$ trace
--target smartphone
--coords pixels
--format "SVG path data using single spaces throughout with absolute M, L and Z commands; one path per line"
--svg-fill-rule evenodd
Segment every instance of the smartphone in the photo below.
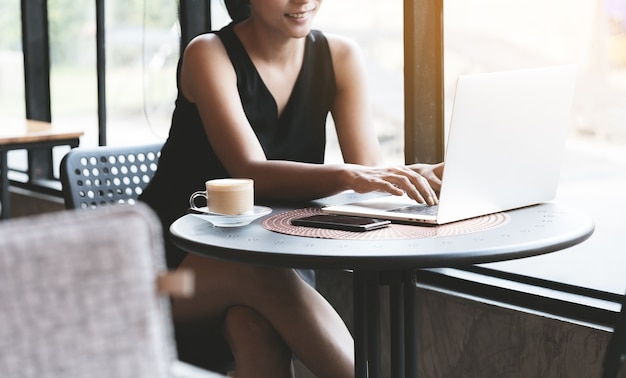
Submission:
M 353 216 L 334 215 L 328 214 L 323 214 L 321 215 L 314 215 L 291 220 L 291 224 L 298 226 L 332 229 L 349 231 L 362 232 L 383 228 L 388 226 L 391 222 L 387 220 Z

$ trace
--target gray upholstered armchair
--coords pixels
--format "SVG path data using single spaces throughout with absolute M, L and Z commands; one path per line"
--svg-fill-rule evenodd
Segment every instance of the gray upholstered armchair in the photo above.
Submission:
M 81 211 L 66 211 L 0 222 L 0 377 L 62 377 L 66 378 L 107 377 L 157 378 L 162 377 L 216 377 L 218 376 L 177 361 L 167 296 L 159 294 L 166 289 L 186 289 L 189 278 L 166 275 L 160 224 L 147 206 L 139 204 L 135 206 L 117 206 Z

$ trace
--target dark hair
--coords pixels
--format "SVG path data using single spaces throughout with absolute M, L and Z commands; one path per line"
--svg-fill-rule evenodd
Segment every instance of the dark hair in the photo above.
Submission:
M 249 0 L 224 0 L 225 5 L 228 12 L 233 22 L 237 23 L 246 19 L 250 17 L 251 13 L 250 7 Z

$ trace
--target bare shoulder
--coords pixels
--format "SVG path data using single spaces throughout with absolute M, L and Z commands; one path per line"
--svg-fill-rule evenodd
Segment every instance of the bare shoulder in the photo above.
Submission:
M 198 91 L 213 86 L 220 80 L 225 84 L 228 82 L 227 77 L 234 77 L 234 71 L 222 42 L 220 38 L 214 34 L 210 33 L 200 35 L 191 40 L 184 52 L 180 79 L 182 91 L 187 98 L 193 102 L 197 99 Z
M 212 33 L 206 33 L 193 38 L 185 49 L 184 54 L 184 59 L 192 62 L 196 59 L 201 58 L 201 59 L 210 58 L 218 58 L 221 56 L 225 57 L 226 53 L 221 40 L 218 36 Z
M 326 39 L 327 39 L 333 60 L 339 62 L 346 59 L 352 60 L 355 59 L 361 59 L 361 52 L 360 48 L 357 43 L 350 39 L 346 37 L 334 34 L 329 34 L 325 33 Z
M 365 61 L 361 49 L 356 42 L 348 38 L 332 34 L 325 34 L 328 41 L 334 67 L 337 85 L 340 89 L 345 87 L 358 88 L 359 83 L 363 78 L 365 68 Z

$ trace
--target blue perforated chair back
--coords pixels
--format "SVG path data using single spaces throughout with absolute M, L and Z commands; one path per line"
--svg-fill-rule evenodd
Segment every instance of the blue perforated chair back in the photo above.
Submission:
M 70 209 L 79 208 L 92 208 L 117 204 L 134 204 L 139 196 L 152 178 L 157 168 L 162 143 L 137 146 L 105 146 L 89 148 L 76 148 L 67 153 L 61 162 L 60 174 L 66 208 Z

